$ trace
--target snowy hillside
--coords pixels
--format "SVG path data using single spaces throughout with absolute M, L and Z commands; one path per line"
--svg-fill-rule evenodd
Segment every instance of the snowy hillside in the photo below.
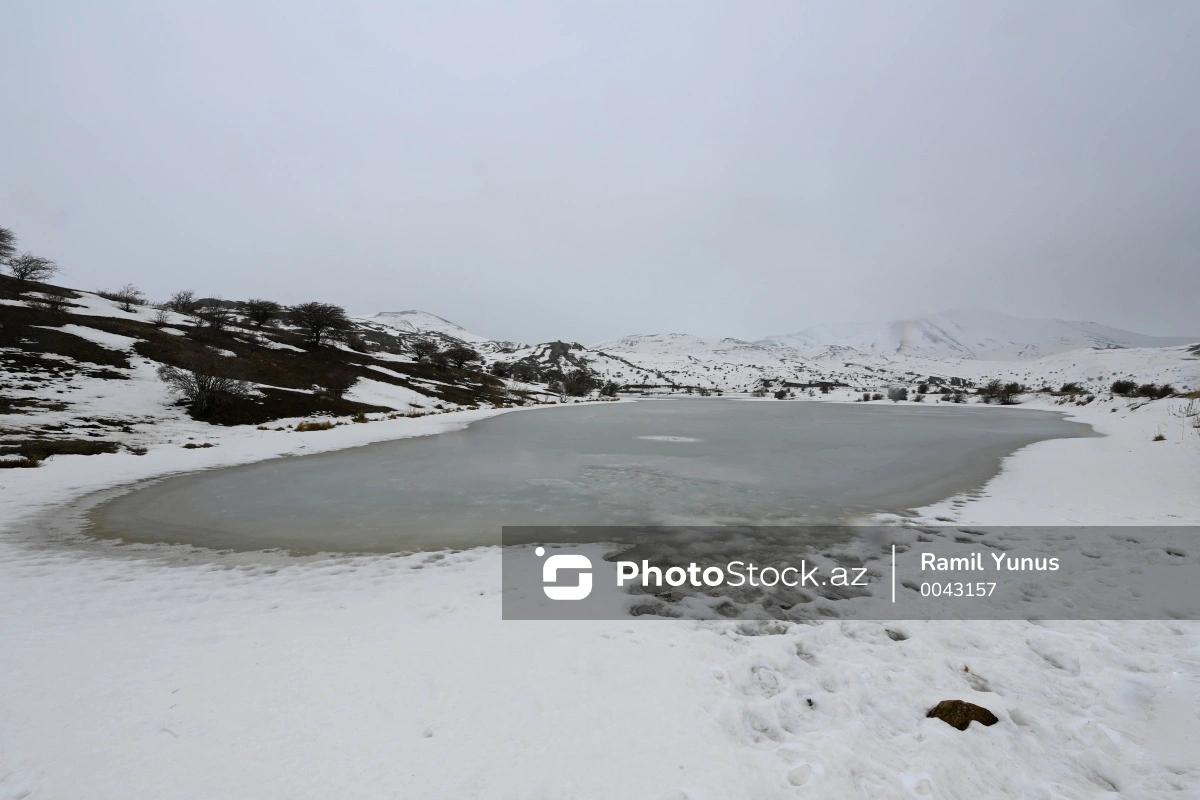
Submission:
M 1082 348 L 1160 347 L 1200 342 L 1200 334 L 1190 338 L 1149 336 L 1089 322 L 1027 319 L 982 310 L 959 309 L 947 311 L 917 319 L 877 323 L 842 324 L 811 327 L 792 334 L 766 337 L 760 344 L 794 348 L 809 348 L 821 345 L 837 345 L 876 355 L 906 355 L 933 358 L 953 357 L 996 360 L 1031 359 Z

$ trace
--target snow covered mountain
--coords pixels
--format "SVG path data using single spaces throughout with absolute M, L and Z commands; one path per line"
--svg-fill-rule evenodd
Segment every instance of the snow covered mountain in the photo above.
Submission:
M 905 355 L 932 358 L 967 358 L 991 360 L 1035 359 L 1049 355 L 1084 348 L 1102 349 L 1159 347 L 1195 343 L 1200 337 L 1154 337 L 1089 322 L 1027 319 L 976 309 L 956 309 L 916 319 L 889 322 L 831 325 L 811 327 L 792 334 L 767 337 L 756 344 L 779 347 L 808 348 L 821 345 L 847 347 L 872 355 Z
M 365 321 L 386 326 L 402 333 L 424 335 L 432 335 L 438 338 L 447 337 L 461 341 L 485 352 L 518 348 L 526 346 L 518 343 L 498 341 L 473 333 L 458 325 L 437 315 L 418 310 L 408 310 L 396 312 L 382 312 L 363 318 Z

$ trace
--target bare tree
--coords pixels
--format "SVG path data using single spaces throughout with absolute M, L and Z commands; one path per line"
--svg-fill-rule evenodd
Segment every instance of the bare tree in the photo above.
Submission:
M 258 328 L 271 324 L 281 317 L 282 308 L 279 303 L 264 299 L 252 298 L 245 303 L 245 314 L 248 320 Z
M 53 260 L 25 252 L 18 255 L 9 257 L 7 261 L 9 270 L 14 278 L 22 284 L 28 281 L 39 282 L 46 280 L 58 272 L 59 268 Z
M 418 362 L 430 360 L 440 351 L 439 345 L 432 341 L 426 340 L 419 340 L 411 345 L 411 349 Z
M 16 247 L 17 237 L 11 230 L 4 228 L 0 228 L 0 263 L 8 261 L 16 252 Z
M 134 305 L 141 305 L 145 303 L 145 297 L 139 289 L 132 284 L 126 284 L 116 291 L 102 290 L 97 292 L 98 295 L 107 299 L 111 300 L 120 304 L 123 311 L 132 313 Z
M 296 306 L 291 309 L 293 319 L 298 326 L 304 329 L 308 342 L 314 346 L 320 346 L 323 339 L 338 338 L 351 329 L 351 324 L 344 309 L 332 304 L 317 302 L 308 302 Z
M 448 361 L 454 364 L 457 368 L 462 369 L 467 363 L 482 360 L 477 352 L 470 348 L 463 345 L 455 345 L 445 350 L 445 356 Z
M 209 351 L 202 354 L 196 354 L 185 360 L 181 368 L 164 364 L 157 369 L 158 377 L 165 382 L 170 390 L 184 399 L 194 414 L 200 416 L 206 414 L 219 404 L 232 398 L 244 396 L 249 392 L 249 383 L 233 377 L 224 359 Z
M 193 290 L 182 290 L 174 293 L 164 305 L 168 310 L 185 315 L 193 315 L 196 311 L 198 307 L 198 300 Z

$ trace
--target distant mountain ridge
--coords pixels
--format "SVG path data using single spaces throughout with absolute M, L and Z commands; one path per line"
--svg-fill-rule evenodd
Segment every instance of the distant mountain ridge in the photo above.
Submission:
M 867 355 L 902 355 L 932 358 L 963 358 L 993 360 L 1016 360 L 1033 359 L 1081 348 L 1107 349 L 1176 346 L 1197 341 L 1200 337 L 1154 337 L 1091 322 L 1029 319 L 976 309 L 955 309 L 915 319 L 887 322 L 815 326 L 790 334 L 770 336 L 755 343 L 759 345 L 805 349 L 820 346 L 848 347 Z
M 635 334 L 591 345 L 588 349 L 603 352 L 709 358 L 715 356 L 755 362 L 774 361 L 782 357 L 809 360 L 835 360 L 857 356 L 901 356 L 1008 361 L 1033 360 L 1073 350 L 1166 347 L 1199 343 L 1200 337 L 1156 337 L 1087 321 L 1023 318 L 978 309 L 956 309 L 907 320 L 813 326 L 790 334 L 767 336 L 754 342 L 730 337 L 709 338 L 683 333 Z M 387 326 L 403 333 L 450 338 L 465 342 L 484 352 L 521 350 L 531 345 L 489 339 L 432 313 L 416 310 L 382 312 L 362 319 Z
M 368 326 L 386 327 L 403 338 L 427 338 L 446 346 L 462 341 L 482 354 L 486 370 L 497 366 L 511 375 L 516 366 L 536 372 L 543 383 L 553 373 L 585 368 L 600 382 L 611 381 L 637 392 L 748 392 L 783 383 L 805 390 L 821 383 L 854 387 L 856 392 L 877 392 L 896 384 L 914 385 L 923 379 L 982 381 L 996 378 L 1039 386 L 1077 382 L 1097 392 L 1118 378 L 1169 384 L 1185 390 L 1200 385 L 1200 337 L 1154 337 L 1089 322 L 1023 319 L 985 311 L 956 310 L 908 321 L 813 327 L 797 333 L 751 341 L 734 338 L 711 338 L 682 333 L 636 334 L 590 345 L 559 341 L 523 345 L 486 339 L 438 316 L 419 311 L 387 312 L 359 319 Z

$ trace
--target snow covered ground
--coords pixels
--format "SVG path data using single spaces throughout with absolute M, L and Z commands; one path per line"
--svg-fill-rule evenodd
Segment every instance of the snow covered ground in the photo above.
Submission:
M 91 492 L 169 474 L 452 430 L 506 410 L 465 410 L 418 418 L 383 418 L 307 434 L 287 430 L 295 420 L 225 429 L 162 412 L 170 401 L 147 360 L 131 355 L 131 380 L 78 380 L 62 388 L 74 412 L 132 420 L 123 453 L 52 457 L 38 468 L 0 470 L 0 798 L 302 798 L 306 797 L 763 799 L 804 797 L 995 798 L 1200 797 L 1200 624 L 1188 621 L 1131 623 L 905 622 L 505 622 L 500 620 L 499 555 L 494 550 L 384 557 L 215 556 L 181 547 L 90 545 L 44 539 L 43 516 Z M 1086 406 L 1042 394 L 994 414 L 1050 407 L 1092 425 L 1105 437 L 1046 441 L 1020 450 L 983 489 L 889 521 L 898 524 L 1200 524 L 1200 440 L 1180 415 L 1187 400 L 1130 400 L 1101 394 Z M 1077 381 L 1097 391 L 1119 376 L 1196 388 L 1198 359 L 1186 347 L 1072 351 L 1020 362 L 874 355 L 833 347 L 797 348 L 669 335 L 627 338 L 586 353 L 601 375 L 746 391 L 761 379 L 844 379 L 852 386 L 796 401 L 851 402 L 863 390 L 935 375 L 1016 380 L 1031 386 Z M 966 699 L 992 709 L 1000 723 L 960 732 L 924 713 L 942 699 Z M 356 399 L 398 407 L 425 395 L 365 379 L 354 390 Z M 70 331 L 104 347 L 129 351 L 132 340 L 89 327 L 84 317 Z M 111 315 L 111 303 L 87 295 L 79 315 Z
M 818 624 L 671 622 L 502 622 L 496 551 L 392 557 L 214 562 L 171 548 L 95 550 L 30 546 L 26 514 L 102 486 L 181 469 L 208 467 L 288 452 L 361 444 L 384 436 L 431 433 L 498 412 L 480 411 L 349 426 L 311 435 L 272 433 L 206 450 L 54 458 L 38 469 L 5 471 L 0 556 L 0 798 L 252 797 L 735 798 L 1195 797 L 1200 781 L 1200 626 L 1195 623 L 833 622 Z M 1200 442 L 1172 413 L 1183 401 L 1108 401 L 1069 410 L 1108 436 L 1043 442 L 1020 451 L 976 498 L 955 498 L 920 511 L 917 519 L 996 524 L 1200 523 Z M 935 702 L 954 697 L 991 708 L 1001 722 L 960 732 L 924 714 Z

